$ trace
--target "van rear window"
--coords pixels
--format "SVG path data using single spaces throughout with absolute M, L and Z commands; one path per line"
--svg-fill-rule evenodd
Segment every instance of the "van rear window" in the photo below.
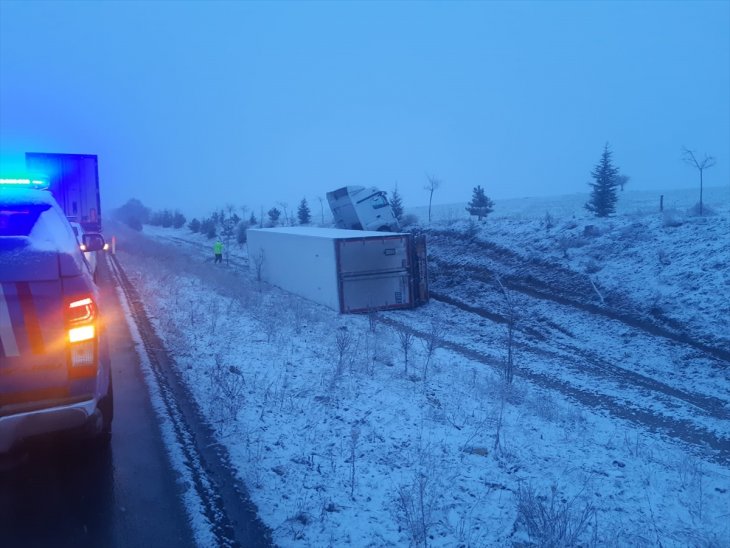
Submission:
M 6 206 L 0 205 L 0 236 L 28 236 L 32 230 L 42 212 L 49 209 L 51 205 L 45 204 L 32 204 L 34 205 Z

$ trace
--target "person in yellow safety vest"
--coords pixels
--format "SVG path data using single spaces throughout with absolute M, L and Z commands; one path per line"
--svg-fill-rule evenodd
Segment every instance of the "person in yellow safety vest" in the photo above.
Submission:
M 221 241 L 217 240 L 214 245 L 214 252 L 215 256 L 214 263 L 222 263 L 222 255 L 223 245 Z

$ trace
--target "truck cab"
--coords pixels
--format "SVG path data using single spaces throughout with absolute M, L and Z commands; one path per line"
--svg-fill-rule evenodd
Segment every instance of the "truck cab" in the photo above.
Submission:
M 374 187 L 348 186 L 327 193 L 327 198 L 337 228 L 356 230 L 395 232 L 400 231 L 400 226 L 385 193 Z

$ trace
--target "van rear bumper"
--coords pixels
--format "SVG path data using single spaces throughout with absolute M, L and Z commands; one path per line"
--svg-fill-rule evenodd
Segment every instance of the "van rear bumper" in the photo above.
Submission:
M 40 435 L 47 434 L 84 427 L 91 422 L 93 426 L 101 422 L 91 418 L 98 419 L 100 414 L 97 410 L 97 400 L 92 398 L 84 401 L 9 415 L 0 416 L 0 453 L 8 452 L 17 444 L 27 438 Z

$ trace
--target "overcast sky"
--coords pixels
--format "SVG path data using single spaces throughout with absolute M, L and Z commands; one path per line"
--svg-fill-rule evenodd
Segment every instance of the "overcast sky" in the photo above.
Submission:
M 0 0 L 0 169 L 6 174 L 21 165 L 25 150 L 99 154 L 103 208 L 116 207 L 134 196 L 153 208 L 179 208 L 188 215 L 203 215 L 224 204 L 247 205 L 257 211 L 283 202 L 293 209 L 304 196 L 318 212 L 318 197 L 342 185 L 374 185 L 391 192 L 397 182 L 406 206 L 425 205 L 427 174 L 442 180 L 433 203 L 468 202 L 473 187 L 481 184 L 492 198 L 588 192 L 587 182 L 606 142 L 610 143 L 614 159 L 634 189 L 671 189 L 698 186 L 697 173 L 681 162 L 682 145 L 716 156 L 718 164 L 705 174 L 706 185 L 730 185 L 730 1 L 401 3 L 207 2 L 41 2 Z

